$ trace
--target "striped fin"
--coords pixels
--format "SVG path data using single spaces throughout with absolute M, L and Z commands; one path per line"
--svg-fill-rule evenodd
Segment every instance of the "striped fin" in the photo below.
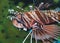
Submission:
M 35 39 L 40 40 L 42 40 L 43 43 L 48 43 L 49 42 L 47 38 L 50 38 L 51 37 L 42 30 L 35 30 L 37 31 L 33 31 L 34 35 L 35 35 Z M 47 42 L 46 40 L 47 39 Z
M 28 12 L 33 19 L 35 20 L 37 19 L 33 16 L 32 12 Z
M 41 11 L 42 14 L 41 15 L 42 17 L 45 21 L 47 24 L 47 19 L 45 14 L 42 12 Z
M 24 13 L 26 14 L 26 17 L 27 15 L 30 20 L 33 19 L 30 14 L 29 12 Z
M 44 15 L 46 19 L 46 23 L 49 23 L 48 11 L 47 9 L 47 12 L 44 12 Z
M 56 25 L 44 25 L 42 30 L 38 29 L 34 30 L 33 31 L 34 34 L 36 39 L 42 40 L 43 43 L 47 42 L 45 43 L 47 43 L 51 41 L 50 37 L 51 38 L 57 39 L 58 36 L 60 36 L 60 28 L 59 30 L 60 26 L 58 29 L 58 26 Z M 34 27 L 34 29 L 35 29 L 35 28 Z M 47 40 L 47 41 L 46 42 L 46 40 Z
M 28 18 L 29 20 L 26 19 L 30 26 L 32 26 L 35 22 L 35 18 L 31 16 L 33 14 L 31 12 L 27 12 L 25 13 L 24 14 L 24 18 Z
M 54 36 L 56 39 L 59 35 L 60 37 L 60 30 L 58 26 L 56 25 L 46 25 L 48 26 L 44 26 L 44 30 L 48 32 L 49 34 L 50 32 L 50 35 Z
M 45 24 L 46 23 L 42 16 L 41 17 L 42 13 L 38 11 L 35 11 L 35 12 L 37 15 L 39 19 L 39 21 L 41 24 Z
M 32 14 L 35 18 L 37 22 L 41 22 L 41 23 L 43 22 L 39 20 L 41 19 L 39 19 L 37 13 L 36 15 L 35 11 L 32 11 Z
M 29 22 L 25 16 L 23 18 L 24 23 L 28 29 L 30 27 Z
M 51 17 L 55 14 L 51 11 L 49 10 L 45 11 L 47 12 L 44 12 L 47 19 L 47 21 L 46 19 L 47 24 L 55 22 Z

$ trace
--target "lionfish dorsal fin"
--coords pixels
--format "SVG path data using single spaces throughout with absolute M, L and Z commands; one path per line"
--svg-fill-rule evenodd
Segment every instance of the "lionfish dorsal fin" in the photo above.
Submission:
M 47 3 L 43 4 L 45 3 L 41 2 L 38 7 L 38 9 L 42 10 L 48 8 L 50 8 L 48 7 L 52 4 Z

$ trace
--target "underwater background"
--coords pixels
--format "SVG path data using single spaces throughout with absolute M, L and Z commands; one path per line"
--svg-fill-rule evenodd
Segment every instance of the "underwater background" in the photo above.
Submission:
M 18 6 L 19 6 L 23 8 L 24 10 L 29 11 L 30 9 L 29 10 L 29 5 L 32 5 L 33 7 L 33 0 L 0 0 L 0 43 L 22 43 L 23 39 L 25 38 L 28 33 L 29 32 L 22 31 L 24 30 L 20 31 L 15 27 L 14 27 L 12 23 L 8 18 L 7 20 L 7 16 L 9 15 L 8 9 L 14 9 L 19 11 L 20 10 L 15 7 Z M 34 5 L 36 6 L 40 5 L 38 4 L 42 2 L 46 3 L 50 3 L 51 5 L 52 6 L 48 8 L 53 10 L 54 8 L 56 11 L 60 11 L 60 0 L 34 0 Z M 26 43 L 29 43 L 30 39 L 29 37 L 28 40 L 27 39 Z M 59 35 L 58 40 L 60 40 L 60 36 Z M 60 24 L 55 24 L 59 26 L 60 26 Z M 23 12 L 25 11 L 21 11 L 22 13 Z M 40 43 L 40 41 L 37 42 Z M 34 38 L 33 41 L 34 43 Z

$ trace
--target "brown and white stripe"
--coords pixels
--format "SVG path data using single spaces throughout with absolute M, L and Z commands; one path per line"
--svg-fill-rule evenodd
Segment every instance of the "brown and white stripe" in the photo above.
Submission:
M 50 17 L 54 17 L 55 19 L 59 17 L 55 15 L 57 15 L 58 14 L 51 11 L 44 12 L 36 10 L 37 11 L 32 11 L 23 13 L 24 15 L 24 17 L 28 23 L 32 21 L 30 20 L 34 20 L 38 22 L 42 25 L 47 24 L 54 22 L 54 20 Z
M 51 11 L 43 12 L 44 11 L 34 10 L 35 11 L 25 12 L 23 13 L 23 16 L 22 16 L 23 18 L 22 18 L 24 22 L 24 24 L 28 29 L 30 29 L 30 27 L 33 27 L 32 31 L 33 30 L 33 36 L 35 37 L 35 39 L 38 39 L 43 41 L 43 43 L 50 43 L 48 40 L 50 40 L 50 38 L 55 38 L 56 39 L 59 35 L 60 34 L 60 30 L 57 25 L 46 25 L 46 24 L 50 24 L 50 23 L 55 22 L 51 17 L 54 17 L 55 18 L 56 17 L 55 14 L 58 14 Z M 39 28 L 35 28 L 33 25 L 37 26 L 37 27 L 39 27 Z M 43 25 L 43 27 L 40 26 Z M 37 24 L 39 24 L 38 26 Z M 45 40 L 47 40 L 46 42 Z M 59 20 L 57 19 L 57 20 Z M 44 28 L 42 29 L 42 28 Z M 41 27 L 41 28 L 40 27 Z

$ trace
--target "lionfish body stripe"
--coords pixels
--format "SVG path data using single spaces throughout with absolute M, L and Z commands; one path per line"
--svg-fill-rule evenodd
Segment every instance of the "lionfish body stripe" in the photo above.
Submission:
M 30 29 L 32 27 L 33 32 L 32 30 L 32 32 L 35 39 L 43 40 L 41 41 L 44 42 L 42 43 L 47 42 L 45 43 L 50 42 L 50 38 L 56 39 L 59 35 L 58 33 L 60 33 L 60 30 L 57 25 L 53 24 L 55 25 L 49 24 L 55 22 L 51 17 L 57 17 L 54 15 L 58 14 L 50 11 L 45 12 L 37 10 L 36 11 L 24 12 L 22 18 L 21 22 L 23 19 L 23 25 L 24 23 L 25 27 L 28 27 L 25 29 Z M 13 24 L 16 24 L 14 22 L 13 20 Z M 16 26 L 17 28 L 17 25 L 15 25 Z M 43 25 L 42 27 L 40 26 Z M 20 15 L 20 14 L 19 13 L 19 15 Z M 17 18 L 18 18 L 18 17 L 17 16 Z M 20 20 L 20 19 L 19 18 L 19 20 Z M 57 20 L 58 20 L 58 19 L 57 18 Z M 18 23 L 18 22 L 17 21 L 17 23 Z M 49 25 L 46 25 L 47 24 Z M 19 28 L 20 27 L 18 27 L 18 28 Z M 45 41 L 46 40 L 48 41 Z
M 43 18 L 40 13 L 36 13 L 36 11 L 33 11 L 33 12 L 27 12 L 28 14 L 23 14 L 29 17 L 30 16 L 31 18 L 28 18 L 32 20 L 32 19 L 38 22 L 43 25 L 45 23 L 45 20 Z M 30 15 L 28 16 L 28 15 Z M 31 19 L 31 18 L 33 18 Z M 43 14 L 42 14 L 43 15 Z M 43 19 L 43 20 L 42 20 Z
M 32 19 L 38 22 L 43 25 L 44 24 L 48 24 L 54 22 L 54 20 L 47 16 L 46 15 L 44 12 L 36 11 L 32 11 L 30 12 L 24 13 L 24 15 L 27 19 L 29 21 L 33 20 Z M 51 16 L 50 12 L 49 13 Z M 47 13 L 47 15 L 48 15 L 48 14 Z

